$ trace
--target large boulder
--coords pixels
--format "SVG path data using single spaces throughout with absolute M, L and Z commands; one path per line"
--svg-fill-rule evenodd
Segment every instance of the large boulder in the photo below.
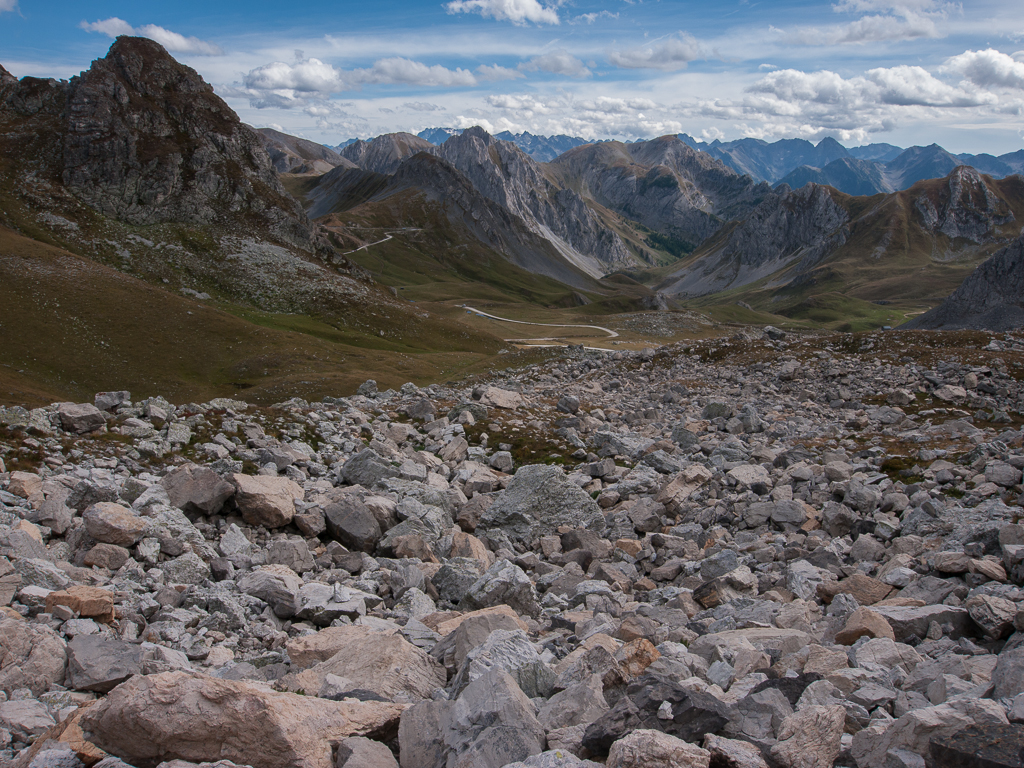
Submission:
M 147 526 L 146 521 L 130 509 L 113 502 L 98 502 L 87 508 L 83 515 L 87 534 L 97 541 L 127 548 L 133 546 L 142 538 Z
M 707 750 L 658 730 L 640 729 L 632 732 L 613 744 L 609 752 L 606 768 L 709 768 L 711 755 Z
M 778 742 L 771 748 L 770 755 L 782 768 L 831 768 L 841 749 L 841 743 L 847 711 L 841 705 L 811 705 L 784 718 L 778 734 Z
M 66 644 L 53 630 L 46 626 L 29 623 L 19 619 L 1 619 L 0 624 L 0 690 L 8 694 L 19 688 L 28 688 L 37 696 L 45 692 L 53 685 L 64 682 L 67 659 Z
M 436 691 L 445 687 L 446 677 L 444 667 L 401 635 L 375 632 L 366 627 L 354 626 L 325 630 L 332 634 L 320 648 L 338 647 L 338 651 L 332 656 L 299 673 L 287 685 L 294 690 L 302 690 L 312 694 L 318 692 L 329 674 L 352 681 L 352 688 L 371 692 L 385 699 L 410 702 L 428 698 Z M 316 658 L 316 648 L 305 647 L 299 657 L 306 661 Z
M 294 501 L 303 499 L 304 493 L 302 487 L 286 477 L 262 476 L 252 476 L 236 473 L 231 476 L 231 481 L 236 490 L 235 500 L 245 522 L 251 525 L 275 528 L 287 525 L 295 515 L 295 506 Z
M 560 467 L 547 465 L 526 465 L 517 471 L 504 492 L 500 493 L 488 510 L 483 513 L 476 531 L 500 530 L 514 541 L 528 545 L 543 536 L 556 534 L 559 527 L 586 528 L 600 533 L 604 528 L 604 517 L 597 503 L 577 485 L 569 480 Z
M 299 592 L 302 586 L 302 579 L 286 565 L 272 564 L 255 569 L 238 579 L 237 584 L 240 591 L 268 603 L 279 618 L 291 618 L 300 609 Z
M 326 530 L 336 540 L 348 548 L 369 553 L 373 551 L 382 534 L 378 520 L 368 506 L 358 499 L 350 496 L 344 496 L 324 509 Z
M 176 468 L 166 475 L 161 482 L 168 495 L 171 505 L 183 511 L 210 515 L 218 513 L 223 507 L 225 502 L 235 493 L 235 487 L 211 469 L 191 464 L 187 464 Z
M 503 604 L 507 605 L 520 614 L 535 617 L 539 616 L 540 610 L 536 591 L 527 574 L 515 564 L 506 560 L 498 560 L 470 587 L 460 602 L 460 608 L 464 610 L 476 610 Z
M 210 678 L 182 672 L 169 672 L 135 677 L 112 690 L 106 698 L 91 706 L 80 721 L 85 737 L 104 750 L 134 765 L 153 765 L 166 760 L 180 759 L 198 763 L 228 760 L 255 768 L 333 768 L 332 746 L 348 736 L 365 736 L 382 740 L 393 737 L 404 706 L 381 702 L 336 702 L 288 693 L 279 693 L 251 683 Z
M 130 677 L 142 673 L 142 646 L 99 635 L 79 635 L 72 639 L 67 647 L 68 667 L 68 685 L 76 690 L 103 693 L 109 691 Z
M 81 404 L 63 403 L 57 407 L 62 428 L 66 431 L 81 434 L 94 431 L 104 426 L 106 422 L 104 415 L 95 405 L 85 403 Z

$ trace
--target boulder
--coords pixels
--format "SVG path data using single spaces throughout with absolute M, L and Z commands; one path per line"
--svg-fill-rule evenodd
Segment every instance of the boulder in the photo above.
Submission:
M 91 618 L 102 623 L 111 623 L 115 618 L 113 594 L 110 590 L 82 585 L 73 585 L 66 590 L 50 592 L 46 597 L 46 611 L 51 614 L 55 606 L 62 605 L 67 607 L 80 616 Z
M 577 485 L 570 481 L 560 467 L 548 465 L 526 465 L 517 470 L 505 491 L 499 493 L 493 504 L 482 514 L 476 531 L 499 530 L 513 540 L 528 546 L 541 537 L 558 533 L 558 527 L 585 528 L 600 533 L 604 528 L 604 517 L 597 503 Z
M 853 645 L 860 637 L 877 638 L 886 638 L 890 640 L 895 640 L 895 635 L 891 626 L 880 614 L 868 608 L 860 607 L 853 611 L 847 619 L 843 628 L 835 636 L 836 643 L 843 645 Z
M 299 609 L 299 591 L 302 586 L 302 580 L 296 573 L 286 566 L 280 565 L 268 565 L 257 568 L 238 579 L 237 584 L 240 592 L 259 598 L 270 605 L 277 617 L 290 619 Z
M 353 736 L 343 739 L 338 745 L 336 761 L 336 768 L 399 768 L 399 764 L 389 748 L 381 742 L 357 736 Z
M 770 750 L 771 757 L 783 768 L 831 768 L 841 751 L 841 740 L 846 719 L 846 709 L 841 705 L 811 705 L 786 717 L 781 726 L 777 742 Z
M 612 745 L 609 751 L 606 768 L 708 768 L 710 764 L 711 752 L 658 730 L 639 729 L 632 732 Z
M 319 691 L 327 675 L 333 675 L 350 680 L 355 688 L 372 692 L 385 699 L 410 702 L 428 698 L 436 691 L 444 687 L 446 680 L 444 667 L 399 634 L 387 634 L 370 631 L 367 627 L 337 627 L 344 632 L 333 632 L 318 645 L 305 644 L 299 657 L 307 662 L 322 654 L 324 649 L 336 643 L 340 650 L 332 656 L 297 674 L 287 685 L 293 690 L 303 690 L 309 693 Z
M 944 605 L 929 605 L 917 607 L 901 606 L 876 606 L 872 609 L 884 618 L 892 628 L 897 641 L 901 642 L 912 637 L 924 638 L 932 622 L 953 627 L 953 637 L 959 637 L 967 634 L 972 624 L 968 611 L 963 608 Z
M 87 508 L 83 514 L 86 532 L 97 541 L 127 548 L 133 546 L 142 538 L 147 526 L 146 521 L 130 509 L 112 502 L 98 502 Z
M 929 745 L 927 764 L 933 768 L 1017 768 L 1024 763 L 1024 725 L 1018 724 L 1003 725 L 971 725 L 957 732 L 932 738 Z
M 182 672 L 166 672 L 161 674 L 135 677 L 112 690 L 107 697 L 88 708 L 80 723 L 87 738 L 104 750 L 134 765 L 154 764 L 163 760 L 178 759 L 200 763 L 227 760 L 257 768 L 333 768 L 332 745 L 350 736 L 364 736 L 383 740 L 393 738 L 404 706 L 381 702 L 334 702 L 307 696 L 276 692 L 247 682 L 209 678 Z
M 140 646 L 100 635 L 78 635 L 67 644 L 68 672 L 68 685 L 76 690 L 106 693 L 130 677 L 142 673 L 142 650 Z
M 366 488 L 370 488 L 388 478 L 398 477 L 400 473 L 399 469 L 368 447 L 344 463 L 340 473 L 343 480 L 351 485 L 359 485 Z
M 349 549 L 372 553 L 383 533 L 375 516 L 368 506 L 358 499 L 350 496 L 345 496 L 324 508 L 326 529 L 331 536 Z
M 15 569 L 6 557 L 0 556 L 0 606 L 5 606 L 9 605 L 20 586 L 22 580 L 21 576 Z
M 479 399 L 479 403 L 486 407 L 493 407 L 511 410 L 525 405 L 525 400 L 523 396 L 518 393 L 491 386 L 489 386 L 484 389 Z
M 20 619 L 3 618 L 0 613 L 0 689 L 8 694 L 19 688 L 29 688 L 36 697 L 46 692 L 52 685 L 64 682 L 67 659 L 66 644 L 53 630 L 46 626 L 31 624 Z
M 58 414 L 62 427 L 65 431 L 82 434 L 94 431 L 105 426 L 106 422 L 104 415 L 95 405 L 85 403 L 81 404 L 63 403 L 58 408 Z
M 191 464 L 187 464 L 174 469 L 161 480 L 161 484 L 167 492 L 171 505 L 186 512 L 209 515 L 219 513 L 226 502 L 235 492 L 235 487 L 211 469 Z
M 992 674 L 992 680 L 993 688 L 992 697 L 996 699 L 1010 699 L 1024 692 L 1024 645 L 1017 645 L 1016 647 L 1005 649 L 999 654 L 997 663 Z
M 499 605 L 507 605 L 521 615 L 537 617 L 540 611 L 536 590 L 526 573 L 512 562 L 505 560 L 498 560 L 470 587 L 460 602 L 460 608 L 464 610 L 476 610 Z
M 296 514 L 294 501 L 304 499 L 304 490 L 293 481 L 285 477 L 263 476 L 252 476 L 236 473 L 231 476 L 231 482 L 236 489 L 235 501 L 246 523 L 267 528 L 277 528 L 288 524 Z
M 749 742 L 726 738 L 709 733 L 704 740 L 703 746 L 710 754 L 711 763 L 717 768 L 769 768 L 758 748 Z

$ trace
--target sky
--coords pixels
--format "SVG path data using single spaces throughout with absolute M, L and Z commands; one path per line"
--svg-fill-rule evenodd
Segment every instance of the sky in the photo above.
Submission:
M 1019 0 L 950 3 L 939 0 L 839 0 L 835 2 L 731 0 L 374 0 L 289 3 L 229 0 L 160 2 L 0 0 L 0 64 L 17 76 L 71 78 L 104 54 L 117 34 L 152 37 L 201 74 L 245 121 L 333 145 L 345 139 L 440 126 L 600 138 L 635 139 L 685 132 L 701 140 L 835 138 L 847 146 L 884 142 L 902 146 L 938 144 L 953 152 L 1004 154 L 1024 148 L 1024 18 Z

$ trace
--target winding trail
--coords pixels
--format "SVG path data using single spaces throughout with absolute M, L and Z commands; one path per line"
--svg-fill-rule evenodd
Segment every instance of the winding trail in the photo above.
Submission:
M 598 326 L 590 325 L 558 324 L 548 324 L 513 320 L 506 318 L 500 317 L 484 312 L 465 304 L 459 306 L 481 316 L 500 321 L 505 322 L 547 327 L 580 328 L 587 328 L 599 330 L 607 333 L 609 338 L 619 337 L 618 333 L 610 329 Z M 509 339 L 505 341 L 533 341 L 534 339 Z M 549 339 L 535 339 L 537 340 L 551 340 Z
M 379 244 L 393 239 L 391 234 L 387 234 L 386 237 L 381 240 L 372 243 L 368 243 L 363 245 L 358 248 L 348 252 L 341 255 L 347 255 L 358 252 L 360 250 L 368 249 L 370 246 Z

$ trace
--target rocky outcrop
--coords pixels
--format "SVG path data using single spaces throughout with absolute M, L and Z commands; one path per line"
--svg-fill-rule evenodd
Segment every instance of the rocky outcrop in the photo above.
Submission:
M 670 295 L 697 296 L 746 285 L 789 267 L 792 274 L 800 274 L 815 266 L 844 245 L 849 237 L 849 213 L 836 198 L 840 194 L 828 187 L 809 184 L 796 191 L 781 187 L 759 204 L 751 214 L 680 270 L 673 273 L 658 289 Z
M 274 167 L 279 173 L 302 174 L 324 174 L 337 166 L 355 168 L 355 164 L 324 145 L 267 128 L 261 128 L 257 132 L 266 149 Z
M 923 226 L 928 231 L 942 234 L 951 239 L 964 239 L 977 244 L 990 240 L 995 236 L 997 227 L 1014 220 L 1014 215 L 1005 201 L 993 193 L 977 170 L 969 166 L 962 165 L 955 168 L 949 175 L 944 186 L 938 190 L 938 195 L 921 194 L 914 203 Z
M 387 175 L 394 173 L 404 160 L 420 152 L 433 150 L 434 145 L 412 134 L 399 132 L 400 133 L 384 134 L 369 141 L 358 140 L 340 151 L 340 156 L 364 170 Z
M 1024 326 L 1024 232 L 1016 240 L 983 263 L 939 306 L 905 324 L 903 328 L 947 330 L 962 329 L 982 329 L 996 331 L 1004 331 Z
M 121 37 L 112 45 L 109 53 L 64 87 L 66 107 L 62 154 L 64 186 L 92 207 L 119 220 L 138 225 L 168 222 L 211 223 L 225 219 L 225 215 L 254 216 L 285 242 L 311 249 L 314 233 L 298 205 L 283 189 L 256 132 L 242 122 L 194 70 L 175 61 L 161 45 L 148 39 Z

